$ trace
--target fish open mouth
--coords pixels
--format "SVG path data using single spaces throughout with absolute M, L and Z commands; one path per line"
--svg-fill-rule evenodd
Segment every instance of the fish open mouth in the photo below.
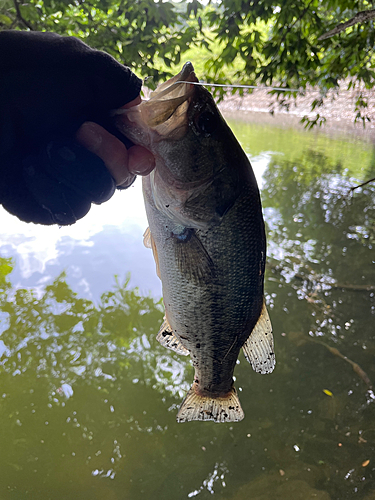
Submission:
M 150 99 L 142 104 L 143 108 L 142 110 L 143 118 L 147 126 L 157 130 L 158 134 L 165 135 L 171 132 L 171 128 L 177 128 L 180 124 L 180 118 L 186 115 L 189 99 L 195 91 L 195 86 L 187 82 L 199 82 L 194 72 L 194 68 L 191 62 L 187 62 L 183 67 L 180 73 L 158 87 L 155 91 L 151 93 Z M 168 127 L 160 127 L 173 117 L 173 120 Z M 187 104 L 181 107 L 185 103 Z
M 194 72 L 194 68 L 191 62 L 187 62 L 178 74 L 162 84 L 152 93 L 148 101 L 144 101 L 137 106 L 121 110 L 122 117 L 117 123 L 118 128 L 131 139 L 138 143 L 141 136 L 143 137 L 142 145 L 148 147 L 147 143 L 151 141 L 151 133 L 154 140 L 158 141 L 157 137 L 162 138 L 166 137 L 175 139 L 184 134 L 186 130 L 187 122 L 187 112 L 191 98 L 195 94 L 196 86 L 190 82 L 196 83 L 198 80 Z
M 169 100 L 182 97 L 188 97 L 190 91 L 193 90 L 194 85 L 189 84 L 188 82 L 199 82 L 195 74 L 193 64 L 190 62 L 186 62 L 182 69 L 178 74 L 162 84 L 153 92 L 152 92 L 149 100 L 155 103 L 156 101 Z

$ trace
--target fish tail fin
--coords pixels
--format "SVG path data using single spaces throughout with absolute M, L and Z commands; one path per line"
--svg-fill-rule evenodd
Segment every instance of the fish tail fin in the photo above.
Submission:
M 192 386 L 182 403 L 177 416 L 177 422 L 181 423 L 194 420 L 205 421 L 212 420 L 216 422 L 233 422 L 240 421 L 245 417 L 235 388 L 233 387 L 230 393 L 225 397 L 214 397 L 202 396 L 196 393 Z

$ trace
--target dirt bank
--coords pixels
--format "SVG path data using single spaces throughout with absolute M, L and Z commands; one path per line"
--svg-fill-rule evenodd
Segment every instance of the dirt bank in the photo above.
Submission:
M 262 90 L 256 90 L 251 94 L 241 97 L 237 95 L 229 95 L 219 104 L 220 109 L 225 116 L 247 121 L 266 123 L 279 126 L 305 127 L 300 122 L 301 118 L 306 115 L 313 119 L 315 113 L 311 111 L 311 104 L 315 99 L 319 99 L 319 92 L 315 91 L 307 92 L 305 96 L 298 97 L 296 102 L 292 98 L 289 102 L 289 112 L 275 104 L 275 97 Z M 326 122 L 319 130 L 330 135 L 354 135 L 370 142 L 375 142 L 375 92 L 363 91 L 364 96 L 368 99 L 368 108 L 367 112 L 371 120 L 364 129 L 362 122 L 354 123 L 356 114 L 355 109 L 355 103 L 360 91 L 350 91 L 342 90 L 338 95 L 328 94 L 324 106 L 318 109 L 319 113 L 326 118 Z M 272 108 L 275 114 L 269 113 Z

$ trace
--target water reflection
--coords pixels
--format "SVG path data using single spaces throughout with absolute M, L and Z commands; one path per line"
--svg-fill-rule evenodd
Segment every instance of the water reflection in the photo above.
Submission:
M 100 245 L 95 232 L 77 238 L 78 246 L 64 238 L 54 243 L 60 265 L 76 262 L 78 277 L 87 279 L 92 296 L 75 284 L 69 286 L 69 275 L 59 274 L 50 257 L 45 260 L 37 279 L 38 288 L 28 289 L 29 278 L 12 272 L 12 261 L 0 259 L 0 351 L 1 417 L 0 442 L 1 498 L 69 499 L 141 499 L 218 498 L 236 500 L 302 499 L 317 498 L 322 500 L 354 498 L 369 500 L 375 496 L 375 457 L 374 402 L 372 390 L 358 369 L 337 354 L 341 353 L 366 373 L 370 381 L 375 381 L 374 285 L 375 189 L 374 183 L 350 193 L 350 187 L 358 181 L 375 176 L 369 154 L 360 174 L 332 156 L 308 147 L 292 158 L 272 152 L 265 143 L 262 152 L 248 149 L 249 154 L 267 160 L 262 194 L 268 230 L 270 254 L 265 287 L 274 329 L 278 363 L 273 376 L 261 376 L 253 372 L 242 357 L 235 372 L 246 419 L 233 425 L 195 422 L 178 425 L 175 421 L 176 410 L 192 379 L 192 369 L 188 360 L 162 348 L 154 339 L 164 314 L 157 299 L 144 296 L 121 278 L 113 288 L 113 277 L 100 299 L 107 272 L 112 272 L 111 262 L 89 250 Z M 120 251 L 129 251 L 129 233 L 113 230 L 105 251 L 118 263 Z M 135 268 L 134 254 L 125 271 Z M 154 277 L 152 257 L 148 273 Z
M 158 298 L 161 294 L 161 285 L 155 274 L 155 266 L 151 253 L 142 244 L 142 236 L 147 226 L 147 221 L 141 191 L 141 182 L 137 181 L 130 189 L 116 193 L 110 201 L 100 206 L 93 206 L 87 216 L 71 227 L 47 227 L 23 223 L 7 213 L 0 207 L 2 226 L 1 224 L 0 252 L 3 257 L 16 257 L 16 265 L 12 275 L 13 286 L 28 286 L 42 290 L 44 284 L 49 282 L 61 272 L 66 271 L 68 283 L 84 297 L 99 300 L 101 294 L 113 285 L 113 276 L 118 275 L 123 279 L 131 268 L 131 286 L 138 286 L 144 295 L 150 292 Z
M 342 165 L 329 161 L 325 155 L 307 149 L 298 161 L 277 158 L 272 161 L 265 174 L 263 201 L 267 216 L 270 251 L 266 292 L 272 305 L 272 319 L 276 318 L 281 336 L 278 346 L 289 357 L 287 368 L 293 376 L 287 383 L 290 387 L 299 378 L 293 409 L 308 418 L 316 412 L 319 420 L 302 430 L 297 445 L 302 458 L 312 463 L 322 463 L 329 473 L 333 498 L 345 498 L 356 492 L 364 493 L 373 480 L 373 469 L 367 461 L 373 456 L 374 441 L 370 442 L 361 438 L 364 428 L 372 428 L 374 397 L 371 380 L 375 380 L 373 361 L 375 336 L 373 329 L 375 310 L 375 261 L 374 256 L 375 226 L 375 187 L 372 183 L 352 192 L 350 188 L 358 183 Z M 374 164 L 369 164 L 362 174 L 364 179 L 374 177 Z M 317 396 L 323 389 L 327 397 Z M 281 372 L 286 368 L 279 366 Z
M 284 331 L 296 331 L 291 314 L 289 320 L 281 311 L 293 313 L 293 308 L 304 308 L 302 331 L 309 333 L 310 337 L 324 337 L 331 342 L 346 349 L 362 358 L 366 351 L 372 351 L 375 347 L 371 329 L 375 308 L 374 294 L 375 290 L 374 253 L 375 223 L 375 194 L 374 183 L 353 191 L 349 188 L 358 182 L 343 175 L 343 166 L 330 164 L 323 155 L 308 151 L 299 162 L 275 161 L 270 164 L 265 176 L 266 187 L 263 192 L 264 207 L 268 215 L 270 247 L 269 274 L 267 290 L 273 303 L 272 295 L 278 299 L 275 305 L 286 320 Z M 374 177 L 374 168 L 363 173 L 369 178 Z

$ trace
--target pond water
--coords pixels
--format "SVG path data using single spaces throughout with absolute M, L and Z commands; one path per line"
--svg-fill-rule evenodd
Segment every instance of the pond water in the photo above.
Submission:
M 208 498 L 235 500 L 304 499 L 375 499 L 375 399 L 370 381 L 375 380 L 375 182 L 353 191 L 349 188 L 375 176 L 374 154 L 371 145 L 347 139 L 330 139 L 324 135 L 237 121 L 229 123 L 250 157 L 260 185 L 268 235 L 269 254 L 265 290 L 274 332 L 277 367 L 271 376 L 256 375 L 241 355 L 234 375 L 246 419 L 233 425 L 197 422 L 176 424 L 177 409 L 192 381 L 193 373 L 189 360 L 163 348 L 154 340 L 163 316 L 160 300 L 161 288 L 150 251 L 142 247 L 142 234 L 146 225 L 139 183 L 100 207 L 94 207 L 87 217 L 70 228 L 47 228 L 24 224 L 1 211 L 0 266 L 0 451 L 0 499 L 67 500 L 114 500 Z

